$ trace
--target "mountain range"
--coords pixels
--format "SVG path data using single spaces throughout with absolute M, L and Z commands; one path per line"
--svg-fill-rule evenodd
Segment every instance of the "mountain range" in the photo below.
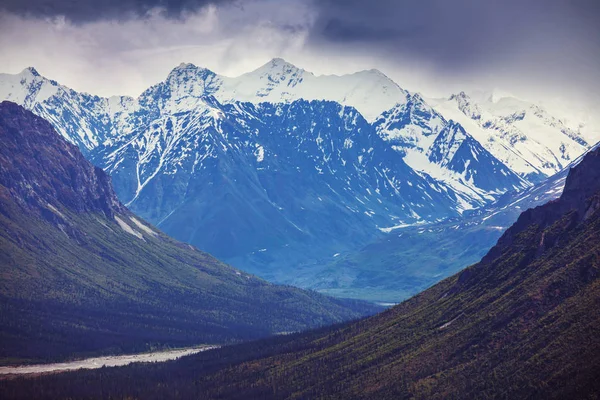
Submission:
M 592 129 L 575 129 L 536 105 L 506 96 L 457 94 L 445 99 L 429 99 L 403 89 L 379 71 L 371 70 L 343 76 L 317 76 L 277 58 L 256 70 L 232 79 L 191 64 L 180 64 L 165 79 L 135 98 L 123 96 L 104 98 L 75 91 L 43 77 L 32 67 L 16 75 L 0 74 L 0 98 L 19 103 L 51 122 L 58 132 L 81 149 L 86 157 L 111 175 L 118 197 L 134 212 L 177 239 L 189 243 L 243 269 L 273 281 L 324 290 L 351 285 L 361 288 L 400 291 L 412 280 L 396 281 L 396 287 L 384 288 L 351 266 L 350 274 L 332 284 L 323 266 L 337 265 L 338 257 L 390 238 L 388 233 L 396 228 L 434 224 L 492 206 L 493 202 L 524 191 L 559 171 L 590 148 L 600 136 Z M 459 270 L 455 266 L 434 274 L 439 279 Z M 396 265 L 390 252 L 386 266 Z M 480 246 L 478 256 L 488 249 Z
M 558 199 L 525 211 L 480 261 L 383 313 L 352 323 L 213 350 L 165 364 L 145 365 L 141 364 L 124 367 L 0 381 L 0 389 L 6 398 L 30 397 L 35 398 L 148 398 L 292 399 L 305 398 L 387 399 L 505 398 L 574 399 L 596 398 L 600 390 L 600 340 L 597 333 L 600 328 L 600 211 L 600 149 L 595 149 L 587 154 L 579 164 L 569 170 L 562 193 Z
M 143 351 L 166 347 L 229 343 L 326 325 L 374 313 L 382 308 L 364 302 L 330 298 L 317 293 L 286 286 L 278 286 L 231 267 L 187 244 L 176 241 L 128 210 L 117 198 L 108 175 L 85 159 L 78 148 L 60 137 L 49 123 L 15 103 L 1 102 L 0 108 L 0 286 L 0 363 L 7 363 L 61 360 L 77 356 Z

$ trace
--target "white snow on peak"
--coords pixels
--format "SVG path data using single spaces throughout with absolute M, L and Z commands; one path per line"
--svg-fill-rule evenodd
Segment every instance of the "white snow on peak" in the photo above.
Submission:
M 389 78 L 378 70 L 367 70 L 345 75 L 325 75 L 317 76 L 280 58 L 275 58 L 257 69 L 236 77 L 229 77 L 216 74 L 210 70 L 187 63 L 182 63 L 171 71 L 164 82 L 154 86 L 144 93 L 141 98 L 152 94 L 159 88 L 167 89 L 173 101 L 190 97 L 198 97 L 212 94 L 221 104 L 237 101 L 257 104 L 262 102 L 281 103 L 291 102 L 300 99 L 309 100 L 327 100 L 354 107 L 369 121 L 375 120 L 380 114 L 396 105 L 405 103 L 408 93 Z
M 429 103 L 447 119 L 454 119 L 492 154 L 514 171 L 523 176 L 541 174 L 549 176 L 559 171 L 595 143 L 595 138 L 586 135 L 582 132 L 571 129 L 538 105 L 513 97 L 505 92 L 496 91 L 492 92 L 477 92 L 472 96 L 462 92 L 445 99 L 427 99 Z
M 33 104 L 44 101 L 57 93 L 59 86 L 56 82 L 50 81 L 44 78 L 32 67 L 28 67 L 18 74 L 0 74 L 0 99 L 10 101 L 31 107 Z
M 281 76 L 305 72 L 303 69 L 297 67 L 281 58 L 275 58 L 260 67 L 255 70 L 242 75 L 243 76 L 250 76 L 269 77 Z

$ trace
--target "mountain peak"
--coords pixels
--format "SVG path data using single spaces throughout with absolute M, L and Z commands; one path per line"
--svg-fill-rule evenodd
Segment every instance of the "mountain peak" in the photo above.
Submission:
M 35 77 L 39 77 L 41 76 L 37 70 L 33 67 L 31 66 L 26 68 L 21 71 L 20 75 L 31 75 Z
M 252 73 L 257 73 L 261 76 L 265 74 L 274 75 L 282 75 L 295 74 L 299 73 L 304 72 L 304 70 L 288 62 L 282 58 L 274 58 L 263 65 Z
M 364 73 L 366 73 L 390 80 L 391 80 L 388 76 L 378 69 L 372 68 L 370 69 L 361 71 Z
M 170 77 L 177 76 L 184 74 L 187 75 L 191 74 L 195 74 L 207 72 L 213 72 L 206 68 L 197 66 L 195 64 L 182 62 L 179 65 L 172 69 L 168 76 Z
M 280 57 L 276 57 L 266 64 L 264 65 L 269 65 L 275 67 L 283 67 L 287 68 L 300 69 L 293 64 Z
M 285 64 L 292 65 L 289 63 L 284 59 L 280 57 L 276 57 L 271 60 L 272 65 L 273 64 Z
M 40 73 L 33 67 L 28 67 L 24 69 L 23 72 L 29 72 L 31 75 L 36 76 L 40 76 Z
M 214 72 L 206 68 L 197 66 L 191 63 L 182 63 L 170 72 L 164 83 L 170 88 L 171 94 L 175 98 L 180 98 L 189 96 L 198 97 L 205 95 L 212 94 L 219 88 L 222 83 L 222 79 Z
M 182 62 L 174 69 L 189 69 L 196 68 L 198 67 L 194 64 L 192 63 L 188 63 Z

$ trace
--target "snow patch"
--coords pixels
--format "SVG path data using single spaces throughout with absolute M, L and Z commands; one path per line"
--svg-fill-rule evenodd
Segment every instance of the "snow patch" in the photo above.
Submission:
M 114 217 L 116 221 L 123 230 L 124 231 L 138 238 L 143 240 L 143 237 L 141 233 L 135 230 L 124 221 L 118 216 L 114 215 L 116 216 Z
M 260 145 L 257 144 L 257 146 L 254 154 L 255 154 L 257 162 L 263 162 L 264 158 L 264 147 Z
M 150 228 L 134 217 L 130 217 L 130 220 L 139 228 L 145 232 L 153 236 L 158 236 L 158 234 Z

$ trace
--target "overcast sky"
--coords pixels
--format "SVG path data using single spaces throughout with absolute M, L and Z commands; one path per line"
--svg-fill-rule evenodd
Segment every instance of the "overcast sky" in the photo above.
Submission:
M 439 96 L 462 90 L 499 88 L 524 98 L 554 100 L 558 98 L 590 108 L 600 104 L 600 0 L 259 0 L 237 1 L 175 0 L 0 0 L 0 72 L 16 73 L 28 66 L 34 66 L 41 74 L 73 88 L 100 95 L 124 94 L 137 95 L 148 86 L 164 79 L 170 70 L 181 62 L 191 62 L 225 75 L 235 76 L 258 67 L 274 57 L 282 57 L 300 67 L 316 73 L 347 73 L 362 69 L 378 68 L 403 87 L 430 96 Z

